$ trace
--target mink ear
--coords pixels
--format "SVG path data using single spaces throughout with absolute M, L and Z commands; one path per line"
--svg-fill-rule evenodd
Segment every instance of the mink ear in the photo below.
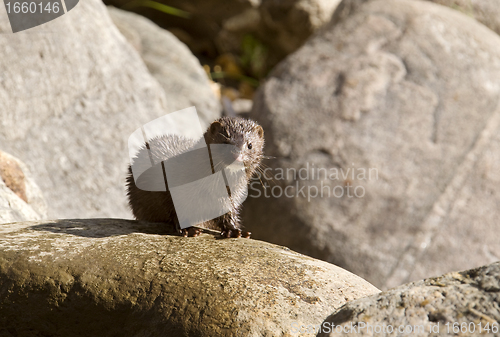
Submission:
M 264 130 L 263 129 L 260 125 L 256 127 L 256 130 L 259 136 L 259 137 L 263 138 L 264 134 Z
M 212 135 L 216 135 L 222 129 L 222 125 L 219 121 L 215 121 L 210 125 L 209 129 L 209 133 Z

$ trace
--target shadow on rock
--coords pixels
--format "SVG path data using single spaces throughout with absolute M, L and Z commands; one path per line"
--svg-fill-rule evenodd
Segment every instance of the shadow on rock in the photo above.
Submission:
M 134 233 L 152 234 L 163 235 L 177 235 L 173 224 L 165 223 L 154 223 L 131 220 L 125 220 L 98 218 L 94 219 L 72 219 L 56 220 L 42 223 L 31 226 L 30 229 L 40 231 L 47 231 L 59 234 L 66 234 L 92 238 L 100 238 L 114 236 L 126 235 Z

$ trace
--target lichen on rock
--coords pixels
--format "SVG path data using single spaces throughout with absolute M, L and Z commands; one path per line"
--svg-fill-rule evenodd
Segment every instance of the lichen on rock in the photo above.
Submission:
M 320 323 L 326 315 L 350 300 L 377 293 L 378 289 L 362 279 L 336 266 L 294 252 L 286 248 L 255 240 L 239 239 L 223 239 L 206 234 L 196 238 L 186 238 L 174 235 L 168 225 L 113 219 L 80 219 L 10 224 L 0 228 L 0 328 L 22 335 L 29 331 L 36 331 L 40 335 L 70 335 L 75 336 L 94 335 L 109 336 L 118 334 L 132 336 L 154 335 L 173 336 L 272 336 L 287 335 L 293 322 L 300 324 Z

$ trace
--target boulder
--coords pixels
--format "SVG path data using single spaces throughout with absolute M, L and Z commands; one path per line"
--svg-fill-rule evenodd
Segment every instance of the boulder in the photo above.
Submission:
M 259 10 L 261 19 L 261 27 L 259 27 L 259 36 L 276 50 L 276 44 L 284 56 L 296 50 L 316 31 L 322 26 L 330 21 L 332 14 L 341 0 L 288 0 L 284 1 L 262 0 Z
M 500 329 L 500 262 L 463 272 L 455 272 L 404 285 L 369 297 L 351 301 L 333 313 L 320 325 L 322 329 L 317 337 L 336 336 L 389 336 L 400 335 L 423 336 L 447 336 L 454 335 L 477 336 L 498 336 Z
M 47 206 L 41 191 L 35 182 L 25 164 L 16 158 L 4 152 L 0 151 L 0 223 L 6 223 L 20 221 L 40 220 L 47 217 Z
M 167 96 L 167 111 L 177 111 L 191 106 L 195 106 L 204 126 L 208 126 L 211 122 L 221 116 L 221 106 L 212 89 L 206 73 L 196 58 L 185 45 L 169 32 L 159 27 L 148 19 L 134 13 L 121 10 L 110 6 L 108 11 L 114 23 L 127 40 L 139 53 L 149 71 L 164 89 Z
M 457 10 L 458 10 L 465 14 L 474 18 L 498 34 L 500 34 L 500 8 L 499 4 L 497 0 L 483 0 L 479 1 L 461 0 L 428 0 Z
M 0 335 L 31 336 L 238 336 L 288 336 L 292 325 L 320 324 L 327 315 L 349 301 L 380 292 L 377 288 L 360 278 L 336 266 L 294 252 L 286 248 L 250 239 L 223 239 L 207 234 L 194 238 L 167 235 L 171 230 L 167 224 L 156 224 L 116 219 L 79 219 L 45 222 L 25 222 L 0 226 Z
M 243 216 L 245 224 L 254 236 L 336 264 L 361 276 L 383 289 L 414 280 L 494 262 L 500 258 L 500 248 L 497 237 L 500 196 L 500 105 L 500 37 L 481 24 L 457 11 L 428 2 L 406 0 L 372 1 L 346 0 L 339 5 L 331 22 L 301 48 L 276 67 L 255 98 L 251 116 L 264 127 L 266 138 L 265 153 L 277 159 L 266 161 L 268 177 L 273 178 L 266 190 L 257 189 L 258 181 L 251 185 Z
M 125 196 L 125 176 L 128 159 L 127 141 L 130 134 L 145 123 L 171 112 L 186 103 L 185 98 L 178 95 L 188 86 L 194 97 L 197 90 L 196 81 L 175 83 L 178 87 L 173 93 L 166 93 L 149 72 L 136 50 L 125 40 L 111 20 L 105 6 L 98 0 L 80 1 L 75 8 L 63 16 L 38 27 L 16 34 L 9 33 L 7 17 L 0 16 L 0 42 L 2 46 L 0 55 L 0 142 L 2 149 L 17 156 L 27 165 L 44 194 L 49 205 L 49 217 L 95 217 L 99 216 L 130 217 Z M 172 77 L 172 81 L 176 81 L 181 77 Z M 172 44 L 181 44 L 172 40 Z

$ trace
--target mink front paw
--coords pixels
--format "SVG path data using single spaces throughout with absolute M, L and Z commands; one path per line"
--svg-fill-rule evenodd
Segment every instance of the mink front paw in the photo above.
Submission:
M 228 230 L 223 230 L 220 235 L 226 238 L 239 238 L 241 237 L 246 238 L 250 238 L 251 234 L 251 232 L 242 231 L 239 229 L 226 229 Z
M 181 236 L 186 237 L 195 237 L 200 235 L 202 231 L 202 229 L 194 227 L 187 227 L 189 228 L 182 229 L 181 232 Z

